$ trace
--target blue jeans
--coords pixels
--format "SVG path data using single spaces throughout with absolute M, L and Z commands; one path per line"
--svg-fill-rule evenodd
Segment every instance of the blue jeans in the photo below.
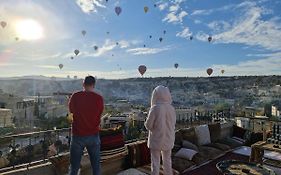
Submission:
M 80 164 L 83 153 L 84 148 L 86 147 L 87 151 L 88 152 L 92 168 L 92 171 L 93 175 L 99 175 L 101 174 L 100 161 L 100 139 L 99 134 L 95 134 L 97 135 L 87 136 L 72 136 L 72 138 L 70 148 L 70 171 L 69 175 L 77 175 L 80 167 Z

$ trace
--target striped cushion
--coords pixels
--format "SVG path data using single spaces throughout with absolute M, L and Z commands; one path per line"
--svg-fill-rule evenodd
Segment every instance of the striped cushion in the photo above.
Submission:
M 150 162 L 150 151 L 148 147 L 147 146 L 147 141 L 143 141 L 139 142 L 135 142 L 128 145 L 128 164 L 128 168 L 135 167 L 143 166 L 143 165 L 151 163 Z
M 117 133 L 119 134 L 106 136 L 101 136 L 101 151 L 108 150 L 116 149 L 117 148 L 124 147 L 125 143 L 124 141 L 124 137 L 122 133 Z

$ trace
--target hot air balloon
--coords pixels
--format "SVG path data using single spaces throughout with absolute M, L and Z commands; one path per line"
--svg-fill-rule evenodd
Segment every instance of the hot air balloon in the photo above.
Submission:
M 59 64 L 59 68 L 62 69 L 63 68 L 63 64 Z
M 108 0 L 105 1 L 108 2 Z
M 18 41 L 20 39 L 17 37 L 15 37 L 15 40 Z
M 154 7 L 157 7 L 157 4 L 154 4 Z
M 163 32 L 164 36 L 166 34 L 166 30 L 164 30 Z
M 213 69 L 212 68 L 208 68 L 207 71 L 206 71 L 209 76 L 213 73 Z
M 225 72 L 225 70 L 221 70 L 221 73 L 224 74 Z
M 147 13 L 149 9 L 146 5 L 144 8 L 144 12 Z
M 98 46 L 94 46 L 94 49 L 97 50 L 98 50 Z
M 213 41 L 212 40 L 212 36 L 209 36 L 208 39 L 209 42 Z
M 193 36 L 190 36 L 190 40 L 193 40 Z
M 160 36 L 159 41 L 162 42 L 163 40 L 162 36 L 161 38 Z
M 175 63 L 174 66 L 176 69 L 178 68 L 179 64 L 177 63 Z
M 110 32 L 106 32 L 106 34 L 110 34 Z
M 70 57 L 73 61 L 74 57 L 73 56 Z
M 80 51 L 76 49 L 77 50 L 74 50 L 75 55 L 77 56 L 78 55 Z
M 84 37 L 86 35 L 86 31 L 84 30 L 81 31 L 81 32 Z
M 143 46 L 144 47 L 146 47 L 145 43 Z
M 149 37 L 151 40 L 152 36 L 152 35 L 150 35 Z
M 140 65 L 138 68 L 139 73 L 143 76 L 147 69 L 148 68 L 144 65 Z
M 119 44 L 117 41 L 116 43 L 117 47 Z
M 114 55 L 115 54 L 112 54 L 112 58 Z
M 2 28 L 5 28 L 7 24 L 5 21 L 1 21 L 0 26 L 1 24 Z
M 115 13 L 119 16 L 122 11 L 121 7 L 117 6 L 116 8 L 115 6 Z

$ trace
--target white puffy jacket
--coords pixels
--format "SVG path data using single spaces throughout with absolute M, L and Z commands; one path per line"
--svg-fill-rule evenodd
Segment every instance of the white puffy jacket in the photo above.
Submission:
M 172 101 L 170 91 L 167 87 L 161 86 L 157 86 L 154 90 L 152 94 L 151 103 L 151 108 L 149 112 L 147 120 L 145 122 L 145 126 L 149 131 L 148 143 L 148 147 L 151 149 L 162 150 L 169 150 L 173 148 L 174 144 L 175 137 L 175 133 L 176 115 L 174 107 L 171 105 Z

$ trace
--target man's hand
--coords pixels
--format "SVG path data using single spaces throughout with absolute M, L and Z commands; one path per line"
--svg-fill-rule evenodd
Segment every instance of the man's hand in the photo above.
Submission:
M 73 121 L 73 113 L 69 113 L 67 117 L 68 122 L 71 124 Z

